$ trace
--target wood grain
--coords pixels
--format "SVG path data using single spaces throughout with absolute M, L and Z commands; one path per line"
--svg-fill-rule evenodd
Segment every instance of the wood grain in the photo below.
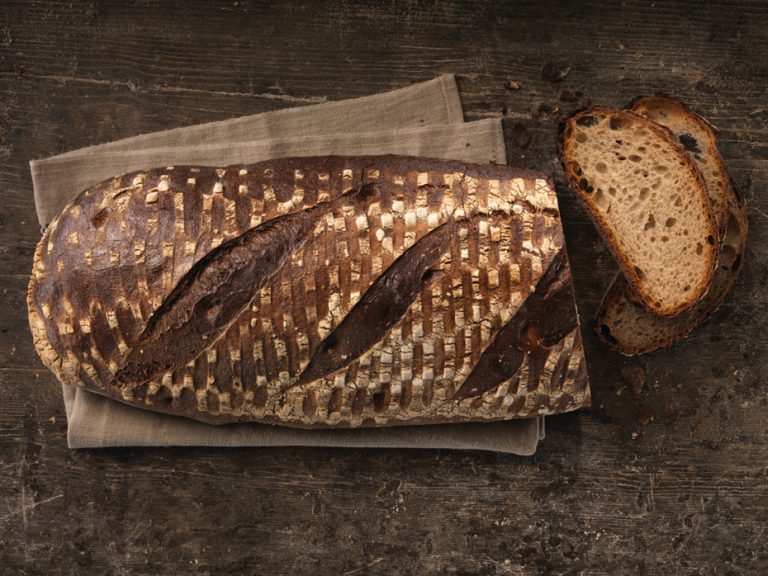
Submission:
M 768 247 L 768 167 L 765 46 L 768 41 L 768 7 L 762 2 L 563 2 L 329 2 L 105 2 L 81 0 L 65 3 L 11 0 L 0 12 L 0 572 L 14 574 L 446 573 L 451 574 L 764 574 L 768 569 L 764 540 L 768 516 L 767 321 Z M 564 182 L 554 151 L 557 118 L 587 104 L 623 105 L 637 95 L 661 91 L 680 98 L 720 128 L 722 153 L 735 181 L 748 198 L 750 231 L 745 271 L 721 310 L 684 342 L 664 352 L 630 360 L 603 350 L 587 330 L 584 334 L 593 386 L 594 411 L 548 419 L 546 439 L 534 458 L 447 451 L 132 449 L 71 452 L 64 447 L 66 423 L 59 389 L 35 357 L 22 303 L 38 233 L 27 160 L 149 131 L 328 100 L 359 96 L 426 80 L 444 72 L 456 72 L 467 119 L 504 115 L 509 163 L 551 172 L 556 177 L 580 310 L 589 320 L 616 267 Z

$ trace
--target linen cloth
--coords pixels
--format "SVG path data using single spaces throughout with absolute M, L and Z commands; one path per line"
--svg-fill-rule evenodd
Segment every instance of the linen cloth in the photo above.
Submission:
M 176 164 L 225 165 L 254 162 L 290 156 L 398 154 L 481 162 L 506 162 L 501 120 L 497 118 L 465 123 L 454 76 L 444 75 L 433 80 L 385 93 L 355 99 L 287 109 L 133 137 L 30 162 L 38 218 L 44 227 L 79 191 L 115 175 L 136 170 Z M 405 448 L 443 448 L 489 450 L 531 456 L 544 435 L 544 418 L 498 422 L 409 426 L 375 429 L 329 430 L 304 430 L 254 423 L 211 425 L 179 417 L 147 411 L 103 397 L 82 388 L 62 387 L 68 423 L 67 439 L 69 448 L 91 448 L 121 446 L 298 446 Z

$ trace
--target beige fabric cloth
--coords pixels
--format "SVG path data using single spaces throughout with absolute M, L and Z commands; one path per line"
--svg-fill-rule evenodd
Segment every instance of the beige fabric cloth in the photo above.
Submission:
M 78 191 L 109 177 L 134 170 L 176 164 L 228 165 L 291 156 L 394 153 L 481 162 L 505 162 L 504 142 L 500 118 L 464 123 L 454 76 L 446 75 L 431 81 L 382 94 L 350 100 L 284 110 L 135 137 L 30 162 L 40 225 L 46 225 Z M 68 421 L 68 445 L 72 448 L 119 446 L 300 446 L 442 448 L 491 450 L 531 456 L 544 433 L 543 419 L 487 423 L 412 426 L 383 429 L 339 430 L 300 430 L 261 424 L 208 425 L 183 418 L 146 411 L 86 391 L 64 386 L 63 391 Z
M 89 185 L 123 172 L 161 166 L 177 155 L 180 164 L 182 158 L 205 159 L 205 149 L 211 146 L 229 146 L 230 153 L 256 145 L 253 156 L 226 157 L 229 164 L 273 158 L 282 155 L 311 155 L 302 143 L 312 138 L 315 149 L 322 146 L 330 135 L 341 136 L 339 154 L 354 154 L 368 141 L 363 133 L 463 123 L 463 114 L 454 76 L 446 75 L 430 81 L 385 93 L 350 100 L 329 102 L 311 106 L 299 107 L 137 136 L 110 143 L 88 147 L 45 159 L 30 162 L 39 219 L 46 224 L 57 214 L 74 189 L 78 192 Z M 435 146 L 435 152 L 453 152 L 450 143 L 424 140 L 420 148 L 425 149 Z M 505 162 L 503 138 L 483 144 L 485 150 L 500 152 L 499 162 Z M 255 155 L 270 149 L 270 144 L 275 151 L 263 158 Z M 89 162 L 89 157 L 99 155 L 99 161 Z M 89 172 L 95 165 L 98 172 Z M 195 149 L 203 154 L 194 155 Z
M 148 412 L 89 392 L 64 385 L 63 389 L 68 421 L 68 444 L 70 448 L 93 448 L 113 446 L 211 446 L 232 447 L 255 446 L 305 446 L 361 448 L 433 448 L 490 450 L 523 455 L 532 455 L 544 433 L 544 419 L 516 420 L 501 422 L 412 426 L 357 430 L 300 430 L 260 424 L 234 424 L 214 426 L 184 418 Z

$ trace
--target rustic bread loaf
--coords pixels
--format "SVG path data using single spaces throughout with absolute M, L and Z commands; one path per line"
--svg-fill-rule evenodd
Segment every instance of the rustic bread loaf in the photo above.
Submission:
M 703 175 L 714 210 L 718 217 L 720 232 L 722 238 L 717 267 L 707 294 L 691 309 L 671 318 L 659 317 L 644 310 L 621 275 L 617 276 L 601 302 L 596 317 L 596 326 L 600 337 L 606 345 L 628 355 L 643 353 L 664 348 L 681 339 L 713 313 L 718 308 L 736 280 L 742 268 L 748 227 L 745 202 L 735 191 L 717 148 L 717 132 L 710 124 L 679 102 L 667 97 L 656 96 L 637 99 L 632 103 L 632 109 L 670 129 L 674 137 L 686 150 Z
M 496 420 L 573 410 L 588 402 L 587 376 L 556 199 L 550 180 L 541 174 L 504 167 L 392 156 L 296 158 L 223 168 L 169 167 L 122 175 L 83 192 L 51 223 L 37 247 L 28 296 L 30 323 L 39 354 L 59 379 L 138 406 L 215 423 L 251 420 L 304 427 L 385 425 Z
M 718 232 L 704 182 L 696 166 L 672 140 L 668 131 L 654 122 L 632 112 L 602 107 L 596 107 L 573 114 L 563 124 L 560 142 L 561 159 L 570 182 L 618 263 L 624 276 L 645 308 L 658 315 L 672 316 L 692 307 L 705 293 L 711 281 L 718 250 Z

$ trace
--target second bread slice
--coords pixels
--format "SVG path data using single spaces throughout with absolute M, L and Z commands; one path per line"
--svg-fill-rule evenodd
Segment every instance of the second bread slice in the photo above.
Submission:
M 729 211 L 728 204 L 730 184 L 723 161 L 717 149 L 717 130 L 705 119 L 689 109 L 682 103 L 672 98 L 663 96 L 648 96 L 635 99 L 631 104 L 629 109 L 669 129 L 673 135 L 673 139 L 683 147 L 699 169 L 707 187 L 709 197 L 718 226 L 719 237 L 723 238 L 726 232 Z
M 631 112 L 605 107 L 595 107 L 574 114 L 563 123 L 560 141 L 561 159 L 570 182 L 617 261 L 624 276 L 646 310 L 664 316 L 672 316 L 692 307 L 706 292 L 711 281 L 718 250 L 718 233 L 715 219 L 701 174 L 692 162 L 670 137 L 668 131 L 650 120 Z

